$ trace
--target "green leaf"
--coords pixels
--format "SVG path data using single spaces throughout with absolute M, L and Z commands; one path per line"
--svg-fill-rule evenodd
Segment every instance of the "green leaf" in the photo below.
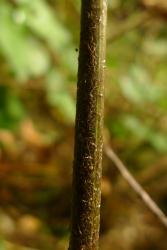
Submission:
M 162 98 L 164 94 L 161 88 L 153 84 L 151 84 L 151 80 L 149 76 L 145 70 L 141 67 L 137 66 L 133 66 L 130 70 L 130 71 L 129 75 L 123 77 L 120 81 L 120 86 L 123 94 L 128 100 L 133 102 L 137 104 L 143 104 L 147 102 L 156 102 Z
M 163 134 L 159 132 L 160 133 L 156 133 L 152 131 L 152 132 L 149 137 L 149 141 L 150 141 L 152 145 L 157 151 L 164 152 L 164 153 L 167 152 L 167 139 L 166 135 Z
M 52 106 L 56 106 L 59 110 L 61 113 L 64 118 L 65 116 L 66 123 L 74 123 L 75 115 L 75 103 L 71 96 L 66 92 L 60 92 L 56 93 L 50 93 L 49 98 L 49 102 Z
M 150 131 L 149 127 L 145 126 L 139 119 L 135 117 L 130 115 L 127 115 L 122 117 L 122 121 L 125 127 L 130 131 L 136 136 L 142 140 L 143 140 L 147 137 L 150 132 Z
M 25 111 L 22 104 L 17 95 L 16 95 L 6 86 L 1 85 L 0 88 L 0 127 L 3 128 L 11 129 L 15 129 L 19 123 L 25 116 Z
M 45 87 L 46 87 L 47 95 L 47 99 L 49 104 L 54 107 L 58 108 L 59 111 L 65 119 L 66 123 L 74 123 L 75 115 L 75 103 L 73 98 L 71 97 L 66 85 L 66 81 L 61 74 L 53 70 L 48 74 L 48 75 Z
M 50 61 L 48 55 L 41 45 L 31 36 L 27 32 L 24 25 L 18 25 L 14 20 L 12 15 L 13 11 L 10 5 L 6 4 L 1 4 L 0 15 L 0 49 L 2 54 L 6 57 L 9 64 L 12 70 L 16 75 L 16 76 L 22 80 L 26 80 L 29 76 L 37 76 L 42 74 L 47 71 Z
M 57 19 L 50 7 L 49 7 L 45 1 L 41 0 L 29 1 L 30 0 L 26 1 L 22 1 L 24 2 L 20 4 L 20 7 L 24 8 L 26 15 L 26 25 L 42 38 L 46 40 L 51 46 L 57 50 L 61 50 L 65 47 L 67 46 L 71 39 L 71 35 L 70 34 Z
M 20 6 L 20 10 L 24 9 L 24 10 L 26 14 L 26 20 L 25 22 L 27 26 L 31 30 L 38 36 L 42 39 L 47 42 L 47 43 L 52 49 L 54 51 L 58 54 L 60 59 L 59 59 L 62 64 L 69 69 L 72 73 L 76 73 L 77 63 L 77 61 L 75 55 L 76 55 L 73 44 L 72 45 L 72 40 L 70 32 L 66 29 L 56 17 L 54 13 L 46 2 L 42 0 L 36 0 L 34 1 L 24 1 Z
M 152 128 L 145 124 L 137 118 L 133 116 L 128 115 L 121 118 L 124 125 L 134 136 L 134 137 L 139 139 L 144 142 L 145 141 L 149 142 L 152 147 L 156 150 L 160 152 L 167 152 L 167 136 L 162 133 L 158 131 L 156 131 Z
M 0 239 L 0 250 L 6 250 L 6 248 L 5 243 L 3 239 Z
M 150 39 L 147 39 L 143 45 L 144 52 L 149 55 L 160 57 L 162 57 L 166 58 L 167 54 L 167 49 L 166 40 L 164 39 L 158 39 L 154 40 Z

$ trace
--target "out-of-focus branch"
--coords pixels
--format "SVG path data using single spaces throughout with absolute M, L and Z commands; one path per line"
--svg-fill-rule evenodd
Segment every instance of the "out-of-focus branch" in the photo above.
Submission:
M 152 12 L 155 15 L 161 16 L 166 19 L 167 19 L 167 1 L 165 0 L 142 0 L 142 3 L 147 10 Z
M 146 5 L 147 0 L 143 0 L 144 7 L 148 10 L 146 10 L 142 12 L 138 12 L 129 17 L 122 23 L 117 25 L 117 29 L 112 33 L 108 37 L 108 43 L 110 43 L 118 39 L 124 35 L 125 34 L 146 24 L 152 20 L 156 18 L 161 18 L 165 20 L 167 19 L 167 4 L 166 0 L 165 1 L 164 5 L 160 4 L 161 5 L 156 4 L 152 5 Z M 156 2 L 157 4 L 157 1 L 153 1 Z
M 128 183 L 132 188 L 139 196 L 145 204 L 150 210 L 159 220 L 166 229 L 167 229 L 167 218 L 165 214 L 164 213 L 152 199 L 149 195 L 143 188 L 135 179 L 132 175 L 128 170 L 127 168 L 122 162 L 119 158 L 109 146 L 105 146 L 105 153 L 108 157 L 108 158 L 112 160 L 112 161 L 115 165 L 123 177 Z
M 149 12 L 145 11 L 144 12 L 136 13 L 123 22 L 123 24 L 118 25 L 118 26 L 115 32 L 111 33 L 112 34 L 108 37 L 108 41 L 109 43 L 114 41 L 116 40 L 128 32 L 129 32 L 145 24 L 153 18 L 153 17 Z

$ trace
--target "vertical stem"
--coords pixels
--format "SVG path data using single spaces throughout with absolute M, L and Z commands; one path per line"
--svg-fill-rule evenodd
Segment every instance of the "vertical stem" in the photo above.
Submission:
M 81 15 L 81 30 L 80 39 L 79 62 L 78 76 L 77 93 L 77 107 L 76 116 L 75 139 L 73 174 L 73 190 L 72 213 L 71 234 L 69 250 L 98 250 L 100 216 L 101 184 L 102 146 L 103 142 L 102 137 L 103 124 L 104 80 L 105 54 L 106 33 L 105 35 L 106 24 L 107 0 L 82 0 Z

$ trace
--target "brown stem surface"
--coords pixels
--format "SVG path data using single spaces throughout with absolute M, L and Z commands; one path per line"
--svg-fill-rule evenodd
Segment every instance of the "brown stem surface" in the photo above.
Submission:
M 79 62 L 77 93 L 77 107 L 76 116 L 75 139 L 74 159 L 73 170 L 73 189 L 72 212 L 71 234 L 69 250 L 98 250 L 99 229 L 100 219 L 101 181 L 101 176 L 102 148 L 103 142 L 102 138 L 103 120 L 104 85 L 105 50 L 106 36 L 105 32 L 106 28 L 106 16 L 107 4 L 106 0 L 82 0 L 81 15 L 81 30 L 80 39 Z

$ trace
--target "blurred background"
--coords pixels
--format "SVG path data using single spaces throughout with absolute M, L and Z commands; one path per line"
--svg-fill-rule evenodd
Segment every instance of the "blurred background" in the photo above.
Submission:
M 0 250 L 26 250 L 30 249 L 53 250 L 64 250 L 68 248 L 73 148 L 76 82 L 79 39 L 80 0 L 0 0 L 0 7 Z M 105 88 L 105 123 L 104 134 L 105 140 L 112 147 L 135 177 L 166 214 L 167 212 L 167 25 L 167 0 L 108 0 L 107 54 Z M 100 250 L 163 250 L 167 250 L 166 232 L 160 222 L 147 208 L 119 173 L 111 160 L 107 158 L 104 151 L 103 169 L 100 246 Z

